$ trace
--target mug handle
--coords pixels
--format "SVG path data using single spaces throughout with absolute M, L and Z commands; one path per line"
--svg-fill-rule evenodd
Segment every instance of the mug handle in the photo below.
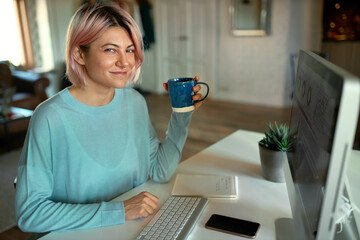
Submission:
M 209 87 L 207 83 L 203 82 L 197 82 L 196 85 L 201 84 L 205 85 L 207 87 L 207 91 L 205 97 L 201 98 L 203 99 L 198 100 L 194 100 L 195 104 L 196 102 L 200 102 L 206 99 L 208 95 L 209 91 Z

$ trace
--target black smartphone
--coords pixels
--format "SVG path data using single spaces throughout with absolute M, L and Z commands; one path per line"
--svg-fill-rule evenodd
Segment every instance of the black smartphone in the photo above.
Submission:
M 213 214 L 210 218 L 205 225 L 206 228 L 223 232 L 240 236 L 250 238 L 255 238 L 260 227 L 259 223 L 249 221 L 230 217 L 216 214 Z

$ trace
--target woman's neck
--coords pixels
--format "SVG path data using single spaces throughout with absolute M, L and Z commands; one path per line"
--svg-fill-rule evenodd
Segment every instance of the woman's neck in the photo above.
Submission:
M 114 96 L 115 92 L 115 88 L 106 88 L 98 89 L 92 88 L 89 86 L 81 88 L 72 86 L 68 89 L 73 97 L 80 102 L 90 106 L 103 106 L 109 104 L 112 100 Z

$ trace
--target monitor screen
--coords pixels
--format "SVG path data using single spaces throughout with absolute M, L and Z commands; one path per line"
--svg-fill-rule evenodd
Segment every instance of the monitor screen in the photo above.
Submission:
M 294 220 L 296 225 L 301 225 L 301 227 L 295 226 L 298 235 L 310 239 L 331 239 L 334 233 L 335 221 L 334 217 L 337 209 L 337 202 L 343 187 L 343 175 L 346 164 L 347 153 L 351 148 L 355 132 L 359 108 L 359 80 L 355 77 L 310 51 L 300 51 L 290 124 L 290 128 L 296 133 L 294 137 L 295 143 L 292 151 L 288 153 L 288 166 L 291 178 L 286 180 Z

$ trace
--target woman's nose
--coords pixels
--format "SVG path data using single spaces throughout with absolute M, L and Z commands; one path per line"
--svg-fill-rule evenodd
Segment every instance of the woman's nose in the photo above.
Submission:
M 120 67 L 124 67 L 129 65 L 128 58 L 127 60 L 126 54 L 122 53 L 121 52 L 118 56 L 118 58 L 116 64 L 116 65 Z

